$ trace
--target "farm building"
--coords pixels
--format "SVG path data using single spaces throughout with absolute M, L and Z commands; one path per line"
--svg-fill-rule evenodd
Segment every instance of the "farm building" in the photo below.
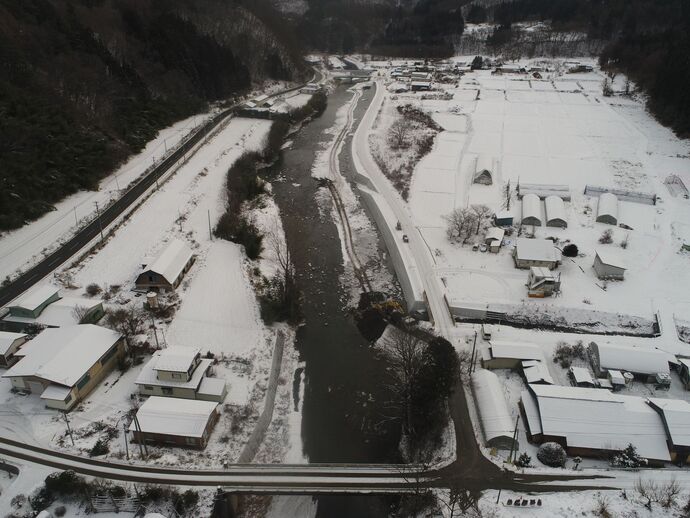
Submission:
M 567 226 L 566 214 L 564 202 L 560 197 L 552 195 L 545 197 L 546 222 L 546 226 L 551 227 L 555 227 L 566 228 Z
M 315 83 L 308 83 L 298 91 L 303 94 L 313 94 L 317 93 L 321 91 L 321 87 L 319 84 Z
M 23 318 L 37 318 L 48 305 L 60 299 L 59 289 L 49 285 L 45 285 L 31 291 L 23 295 L 15 301 L 9 307 L 9 316 Z
M 686 358 L 678 358 L 679 366 L 679 376 L 686 390 L 690 390 L 690 359 Z
M 531 267 L 529 272 L 527 285 L 528 289 L 528 296 L 531 297 L 541 298 L 549 296 L 559 292 L 561 283 L 560 274 L 556 275 L 550 270 L 544 267 Z
M 522 214 L 521 225 L 527 225 L 542 226 L 542 215 L 540 198 L 535 194 L 528 194 L 522 197 Z
M 614 255 L 607 251 L 596 250 L 595 257 L 593 264 L 593 267 L 599 279 L 606 279 L 623 280 L 626 268 L 621 260 Z
M 505 210 L 503 211 L 499 211 L 494 214 L 494 224 L 499 227 L 508 227 L 513 225 L 513 214 L 509 211 Z
M 413 81 L 410 83 L 411 91 L 430 91 L 431 89 L 431 81 Z
M 665 428 L 668 437 L 667 441 L 671 454 L 672 460 L 675 462 L 687 463 L 690 455 L 690 403 L 684 400 L 651 398 L 647 401 L 651 407 L 659 413 Z
M 588 369 L 581 367 L 576 367 L 574 366 L 569 369 L 568 375 L 573 385 L 579 387 L 587 387 L 592 388 L 596 386 L 596 384 Z
M 214 402 L 183 399 L 176 399 L 152 396 L 137 410 L 137 419 L 140 429 L 137 429 L 135 420 L 131 423 L 129 429 L 133 434 L 133 441 L 176 446 L 192 447 L 202 449 L 206 447 L 210 435 L 219 417 L 218 404 Z
M 523 374 L 525 379 L 528 384 L 554 384 L 554 380 L 549 371 L 546 363 L 542 361 L 524 361 L 523 364 Z
M 26 342 L 27 334 L 0 331 L 0 368 L 6 368 L 12 366 L 19 359 L 15 354 L 18 350 L 20 346 Z
M 490 251 L 494 253 L 498 253 L 500 249 L 505 233 L 503 229 L 496 227 L 491 227 L 487 232 L 483 242 L 488 246 Z
M 3 325 L 8 329 L 19 332 L 23 332 L 36 325 L 46 327 L 59 327 L 90 323 L 95 324 L 104 316 L 105 312 L 101 300 L 78 297 L 63 297 L 43 306 L 37 317 L 23 317 L 10 314 L 3 319 Z
M 140 395 L 161 396 L 222 402 L 227 394 L 226 384 L 222 379 L 208 377 L 212 369 L 213 359 L 202 359 L 198 348 L 190 347 L 171 346 L 155 353 L 149 362 L 145 365 L 136 381 Z
M 90 324 L 46 329 L 35 338 L 22 346 L 16 354 L 21 359 L 2 376 L 11 379 L 12 387 L 40 395 L 47 407 L 62 410 L 70 410 L 80 401 L 110 372 L 116 367 L 125 350 L 125 342 L 120 334 L 108 329 Z
M 570 201 L 571 199 L 570 188 L 566 185 L 544 184 L 532 184 L 520 183 L 517 188 L 518 198 L 520 199 L 529 194 L 534 194 L 541 199 L 544 199 L 549 196 L 555 196 L 559 197 L 565 201 Z
M 665 353 L 655 349 L 608 344 L 599 344 L 592 342 L 589 346 L 588 351 L 592 367 L 597 377 L 604 377 L 609 369 L 629 372 L 637 378 L 647 382 L 655 382 L 657 374 L 664 374 L 668 376 L 670 372 L 668 357 Z
M 475 170 L 473 176 L 473 183 L 487 185 L 491 185 L 493 182 L 493 175 L 494 165 L 492 157 L 485 155 L 480 155 L 476 158 L 475 165 Z
M 553 441 L 562 445 L 569 455 L 597 457 L 623 450 L 630 442 L 635 446 L 639 455 L 653 463 L 660 464 L 671 460 L 667 443 L 667 436 L 661 418 L 646 402 L 644 398 L 615 394 L 607 390 L 549 385 L 530 385 L 522 394 L 521 401 L 530 442 L 540 443 Z
M 596 221 L 607 224 L 616 225 L 618 221 L 618 199 L 616 195 L 606 192 L 600 195 L 598 203 L 597 214 Z
M 514 369 L 522 366 L 523 360 L 535 360 L 544 361 L 544 356 L 542 350 L 534 344 L 492 340 L 484 350 L 482 356 L 482 366 L 486 369 Z
M 523 269 L 534 267 L 544 267 L 552 270 L 557 267 L 560 261 L 560 253 L 554 246 L 552 240 L 542 239 L 517 238 L 515 247 L 513 251 L 513 255 L 516 267 Z
M 137 277 L 135 285 L 138 289 L 171 291 L 177 287 L 185 273 L 189 270 L 194 261 L 195 257 L 187 244 L 178 239 L 173 239 L 152 264 L 143 266 L 144 271 Z
M 495 373 L 485 370 L 480 370 L 472 373 L 472 387 L 479 414 L 481 427 L 483 432 L 487 447 L 492 447 L 509 449 L 515 446 L 513 439 L 513 419 L 510 414 L 499 378 Z

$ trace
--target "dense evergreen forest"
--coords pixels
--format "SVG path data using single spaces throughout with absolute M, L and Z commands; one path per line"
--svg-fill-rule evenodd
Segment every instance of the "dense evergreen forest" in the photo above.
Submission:
M 0 0 L 0 114 L 0 230 L 18 227 L 48 211 L 56 201 L 80 189 L 95 189 L 100 179 L 153 138 L 161 128 L 202 109 L 211 101 L 228 99 L 266 78 L 295 79 L 305 74 L 301 50 L 279 19 L 266 4 L 252 0 L 243 3 L 215 0 Z

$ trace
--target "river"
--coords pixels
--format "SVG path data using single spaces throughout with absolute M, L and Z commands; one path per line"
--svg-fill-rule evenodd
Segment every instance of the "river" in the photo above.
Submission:
M 397 437 L 395 433 L 372 434 L 371 427 L 377 416 L 368 415 L 367 400 L 376 396 L 381 367 L 368 343 L 359 332 L 349 311 L 351 286 L 343 285 L 344 272 L 343 257 L 337 228 L 331 216 L 328 191 L 310 176 L 316 153 L 334 137 L 329 130 L 335 123 L 337 110 L 351 99 L 352 95 L 345 86 L 339 86 L 329 95 L 328 107 L 323 115 L 303 127 L 293 138 L 292 146 L 285 150 L 275 173 L 281 181 L 273 181 L 273 192 L 281 213 L 287 239 L 304 299 L 303 307 L 304 323 L 298 330 L 296 343 L 306 369 L 302 424 L 304 451 L 310 462 L 389 462 L 397 458 Z M 392 500 L 379 497 L 319 497 L 317 517 L 376 517 L 388 515 Z M 347 176 L 351 169 L 349 137 L 341 154 L 341 168 Z M 372 91 L 366 91 L 355 112 L 355 121 L 359 120 L 371 101 Z

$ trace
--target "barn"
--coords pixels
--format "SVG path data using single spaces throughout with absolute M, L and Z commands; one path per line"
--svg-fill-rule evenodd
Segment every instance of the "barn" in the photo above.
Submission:
M 609 193 L 602 193 L 599 198 L 596 221 L 607 224 L 616 225 L 618 221 L 618 199 L 616 195 Z
M 623 280 L 626 268 L 621 260 L 611 253 L 597 250 L 595 256 L 593 267 L 599 279 L 608 279 Z
M 487 185 L 491 185 L 493 182 L 493 168 L 494 170 L 493 159 L 487 155 L 479 155 L 476 160 L 475 165 L 475 169 L 473 177 L 473 183 Z
M 527 225 L 542 226 L 542 215 L 540 198 L 535 194 L 528 194 L 522 197 L 522 216 L 521 225 Z
M 143 272 L 137 277 L 135 285 L 138 289 L 171 291 L 177 287 L 185 273 L 189 270 L 194 261 L 195 257 L 187 244 L 179 239 L 173 239 L 157 258 L 154 262 L 143 266 Z
M 567 226 L 565 207 L 563 199 L 557 196 L 552 195 L 545 198 L 546 220 L 546 226 L 551 227 L 555 227 L 566 228 Z

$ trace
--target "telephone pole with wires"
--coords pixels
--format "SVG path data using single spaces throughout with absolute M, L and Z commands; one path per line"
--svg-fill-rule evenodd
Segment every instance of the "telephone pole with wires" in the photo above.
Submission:
M 70 437 L 72 444 L 72 446 L 75 446 L 75 443 L 69 421 L 66 411 L 63 411 L 63 415 L 66 425 L 68 434 Z

